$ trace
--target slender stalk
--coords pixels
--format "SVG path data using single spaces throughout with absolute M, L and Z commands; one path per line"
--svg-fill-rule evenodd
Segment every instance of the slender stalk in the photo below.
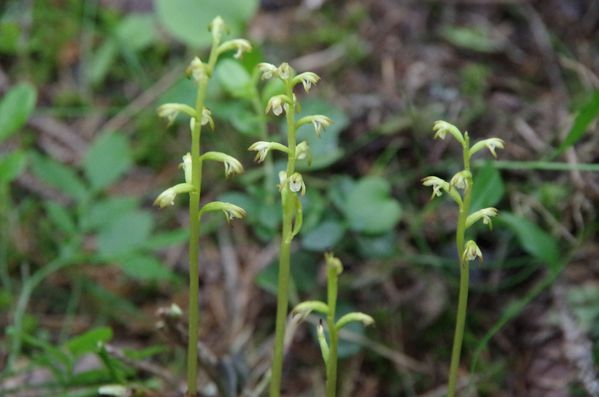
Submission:
M 326 376 L 327 380 L 326 383 L 327 397 L 336 397 L 337 373 L 337 361 L 338 337 L 335 320 L 336 312 L 337 288 L 337 269 L 332 266 L 328 266 L 328 270 L 327 280 L 328 284 L 327 293 L 328 312 L 327 317 L 327 324 L 329 332 L 330 344 L 328 363 L 326 370 L 327 374 Z
M 199 322 L 200 318 L 199 311 L 199 240 L 201 224 L 199 213 L 201 196 L 203 163 L 200 157 L 202 124 L 201 120 L 207 91 L 208 77 L 199 81 L 196 100 L 195 109 L 198 118 L 192 130 L 192 148 L 191 152 L 192 168 L 191 177 L 194 188 L 189 194 L 189 214 L 190 234 L 188 250 L 189 262 L 189 298 L 188 309 L 189 313 L 188 330 L 187 369 L 187 396 L 197 397 L 197 351 Z M 207 70 L 212 71 L 216 62 L 216 49 L 219 41 L 213 40 L 212 48 Z
M 464 199 L 460 207 L 459 212 L 458 225 L 456 235 L 456 246 L 460 265 L 460 281 L 457 312 L 450 368 L 448 387 L 448 397 L 454 397 L 456 391 L 459 365 L 464 333 L 467 305 L 469 282 L 469 261 L 464 257 L 466 222 L 469 213 L 472 197 L 472 178 L 469 178 L 467 186 L 464 192 Z M 463 150 L 464 150 L 464 169 L 470 172 L 469 139 L 466 134 Z
M 290 275 L 290 248 L 292 237 L 292 225 L 294 213 L 294 203 L 292 194 L 287 183 L 281 189 L 283 228 L 280 248 L 276 322 L 275 343 L 273 356 L 272 373 L 270 388 L 270 397 L 280 397 L 284 349 L 284 340 L 288 307 Z M 289 105 L 286 114 L 288 134 L 288 152 L 287 177 L 291 176 L 295 171 L 296 134 L 295 127 L 295 103 Z M 292 86 L 290 82 L 286 82 L 286 90 L 289 98 L 293 98 Z

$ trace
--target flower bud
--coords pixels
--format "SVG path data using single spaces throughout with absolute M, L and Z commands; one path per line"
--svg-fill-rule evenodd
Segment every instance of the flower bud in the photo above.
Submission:
M 370 316 L 364 313 L 360 312 L 353 312 L 347 314 L 343 316 L 338 320 L 336 324 L 336 328 L 338 331 L 345 327 L 345 326 L 351 322 L 360 322 L 366 326 L 370 325 L 374 323 L 374 319 Z
M 271 149 L 281 151 L 289 154 L 289 149 L 285 146 L 279 143 L 275 142 L 258 141 L 251 145 L 248 149 L 250 151 L 256 151 L 257 153 L 255 159 L 255 161 L 259 162 L 263 162 Z
M 320 79 L 320 77 L 316 74 L 312 72 L 305 72 L 298 75 L 293 79 L 293 84 L 297 84 L 301 82 L 306 93 L 310 90 L 311 86 L 316 84 Z
M 242 57 L 243 53 L 250 52 L 252 49 L 251 45 L 249 41 L 244 39 L 233 39 L 221 44 L 217 51 L 220 54 L 231 50 L 235 50 L 234 58 L 239 59 Z
M 503 149 L 504 147 L 504 140 L 497 138 L 490 138 L 479 141 L 470 148 L 469 155 L 471 156 L 480 150 L 485 147 L 492 153 L 493 157 L 497 157 L 495 150 L 496 148 Z
M 179 166 L 184 169 L 185 181 L 190 184 L 192 183 L 192 158 L 190 153 L 188 151 L 182 158 L 183 162 Z
M 236 218 L 242 219 L 246 215 L 246 211 L 242 208 L 233 204 L 225 202 L 218 201 L 214 201 L 206 204 L 201 208 L 199 215 L 201 217 L 203 213 L 207 212 L 216 211 L 222 211 L 224 214 L 228 222 Z
M 463 145 L 465 141 L 463 136 L 457 127 L 445 121 L 439 120 L 434 123 L 433 128 L 435 132 L 434 138 L 446 139 L 445 138 L 448 132 L 459 142 Z
M 467 217 L 466 223 L 466 227 L 469 227 L 475 223 L 482 218 L 484 224 L 489 226 L 489 228 L 492 228 L 492 222 L 491 218 L 497 216 L 498 210 L 494 208 L 490 207 L 489 208 L 485 208 L 477 211 Z
M 340 260 L 331 253 L 325 253 L 325 259 L 327 266 L 329 269 L 333 269 L 335 271 L 336 275 L 340 275 L 343 271 L 343 266 Z
M 467 261 L 471 261 L 477 259 L 475 258 L 479 258 L 479 262 L 483 262 L 483 256 L 481 251 L 475 241 L 471 240 L 469 240 L 465 245 L 464 253 L 463 254 L 463 258 Z
M 220 42 L 222 38 L 222 36 L 226 33 L 228 33 L 228 29 L 225 24 L 224 20 L 219 16 L 216 16 L 211 22 L 208 27 L 209 31 L 211 32 L 213 37 L 215 41 Z
M 296 159 L 299 160 L 310 159 L 311 155 L 310 152 L 310 148 L 307 142 L 308 141 L 303 141 L 297 145 L 296 146 L 296 153 L 295 151 Z
M 276 115 L 276 116 L 280 116 L 283 112 L 289 110 L 289 103 L 291 100 L 285 95 L 275 95 L 269 99 L 266 109 L 265 114 L 272 110 L 272 113 Z
M 192 118 L 196 116 L 195 110 L 189 106 L 184 104 L 174 103 L 169 103 L 161 105 L 157 108 L 157 113 L 159 117 L 166 118 L 169 126 L 173 123 L 179 113 L 182 112 L 188 115 Z
M 190 76 L 197 82 L 205 81 L 209 78 L 206 72 L 206 65 L 202 63 L 199 57 L 195 57 L 187 68 L 186 71 L 186 75 Z
M 213 119 L 211 115 L 211 111 L 204 107 L 202 110 L 202 114 L 201 123 L 202 126 L 209 124 L 212 130 L 214 130 L 214 123 Z
M 222 162 L 224 166 L 225 170 L 225 174 L 227 177 L 233 174 L 239 174 L 243 172 L 243 166 L 238 160 L 231 156 L 221 152 L 210 151 L 203 154 L 201 157 L 202 160 L 209 160 Z
M 319 138 L 323 131 L 333 123 L 332 119 L 326 116 L 322 115 L 314 115 L 310 116 L 305 116 L 298 120 L 297 124 L 298 128 L 305 124 L 312 123 L 316 134 Z
M 182 183 L 171 187 L 162 192 L 156 199 L 153 204 L 162 208 L 174 205 L 174 200 L 178 194 L 192 192 L 194 189 L 193 185 L 186 183 Z
M 422 179 L 422 183 L 424 186 L 428 186 L 433 188 L 433 192 L 431 198 L 432 200 L 435 196 L 440 197 L 442 194 L 442 190 L 446 191 L 450 191 L 450 184 L 444 180 L 438 177 L 434 176 L 428 176 Z
M 300 192 L 302 196 L 304 195 L 306 191 L 306 187 L 302 177 L 300 173 L 296 172 L 295 173 L 291 175 L 288 179 L 289 179 L 289 187 L 290 191 L 296 193 Z
M 456 188 L 464 190 L 470 186 L 472 176 L 470 172 L 466 170 L 464 170 L 455 174 L 450 181 L 450 185 L 456 187 Z

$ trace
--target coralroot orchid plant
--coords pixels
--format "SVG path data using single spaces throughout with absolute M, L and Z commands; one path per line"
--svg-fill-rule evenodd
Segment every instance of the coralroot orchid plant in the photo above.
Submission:
M 286 322 L 288 311 L 288 301 L 290 278 L 290 252 L 291 242 L 301 229 L 302 221 L 302 208 L 299 196 L 305 194 L 306 188 L 302 175 L 296 171 L 296 160 L 310 159 L 309 145 L 304 141 L 298 144 L 296 140 L 296 133 L 298 128 L 306 124 L 313 124 L 317 136 L 332 123 L 331 119 L 323 115 L 312 115 L 296 119 L 296 113 L 299 107 L 299 102 L 294 92 L 295 85 L 301 84 L 306 92 L 320 80 L 316 73 L 308 72 L 297 74 L 293 68 L 285 62 L 278 66 L 267 63 L 260 63 L 259 68 L 263 79 L 279 78 L 283 83 L 285 88 L 284 93 L 272 96 L 267 103 L 266 113 L 271 112 L 278 117 L 285 114 L 287 125 L 287 145 L 276 142 L 259 141 L 250 146 L 248 150 L 257 152 L 256 157 L 257 162 L 263 162 L 270 151 L 279 151 L 287 154 L 287 169 L 279 173 L 279 187 L 282 204 L 282 232 L 279 256 L 279 272 L 277 296 L 276 326 L 270 388 L 270 397 L 280 396 Z
M 215 161 L 223 163 L 226 177 L 243 172 L 243 168 L 240 162 L 232 156 L 219 152 L 209 151 L 201 153 L 201 134 L 203 126 L 208 125 L 214 130 L 214 123 L 210 112 L 205 106 L 207 87 L 219 55 L 229 51 L 236 51 L 235 58 L 252 49 L 250 43 L 245 39 L 222 40 L 227 29 L 221 17 L 216 17 L 209 26 L 212 36 L 212 45 L 208 62 L 203 62 L 197 56 L 193 59 L 186 71 L 187 75 L 197 84 L 197 93 L 195 107 L 177 103 L 167 103 L 158 108 L 158 115 L 167 119 L 170 125 L 181 112 L 190 117 L 191 140 L 191 153 L 184 154 L 181 166 L 184 172 L 185 182 L 172 186 L 160 194 L 155 201 L 155 205 L 163 208 L 174 204 L 175 196 L 185 193 L 189 195 L 189 221 L 190 227 L 189 252 L 189 336 L 187 354 L 187 395 L 191 397 L 197 396 L 197 350 L 199 318 L 199 239 L 202 214 L 212 211 L 222 211 L 228 221 L 237 218 L 241 218 L 246 214 L 243 209 L 233 204 L 217 201 L 208 203 L 200 208 L 203 165 L 205 161 Z
M 492 224 L 492 218 L 496 216 L 498 212 L 496 208 L 484 208 L 470 214 L 470 209 L 474 182 L 471 171 L 471 157 L 480 150 L 486 148 L 496 157 L 495 149 L 504 149 L 504 142 L 498 138 L 491 138 L 478 141 L 474 145 L 470 145 L 470 138 L 467 132 L 462 134 L 456 126 L 444 121 L 436 121 L 433 127 L 435 138 L 444 139 L 449 134 L 462 145 L 464 169 L 455 174 L 449 182 L 435 176 L 428 176 L 422 180 L 423 185 L 433 188 L 432 198 L 440 196 L 445 192 L 455 201 L 459 209 L 459 214 L 456 235 L 457 252 L 459 257 L 460 279 L 458 303 L 455 331 L 452 351 L 448 387 L 448 397 L 455 396 L 459 363 L 463 338 L 466 315 L 469 283 L 469 262 L 476 259 L 482 262 L 483 258 L 482 252 L 474 240 L 466 240 L 466 232 L 469 227 L 481 220 L 491 228 Z
M 360 322 L 367 326 L 374 323 L 374 319 L 370 316 L 361 312 L 352 312 L 344 315 L 336 321 L 336 307 L 338 287 L 338 278 L 343 270 L 342 262 L 331 253 L 325 254 L 327 277 L 327 303 L 320 301 L 306 301 L 299 304 L 292 311 L 303 319 L 307 317 L 312 311 L 317 312 L 326 316 L 327 327 L 329 338 L 329 343 L 327 341 L 322 323 L 320 323 L 317 329 L 318 340 L 326 370 L 326 397 L 336 397 L 337 370 L 338 333 L 347 325 L 352 322 Z

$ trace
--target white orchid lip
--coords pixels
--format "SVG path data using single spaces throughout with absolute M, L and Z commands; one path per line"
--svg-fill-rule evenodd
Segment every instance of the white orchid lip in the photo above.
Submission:
M 305 91 L 306 93 L 310 90 L 313 85 L 317 84 L 320 79 L 320 78 L 316 73 L 310 72 L 305 72 L 298 75 L 293 79 L 293 83 L 296 84 L 300 83 L 302 84 Z
M 211 151 L 201 154 L 200 158 L 202 161 L 207 160 L 215 161 L 223 163 L 225 170 L 225 174 L 227 177 L 234 174 L 241 174 L 244 170 L 242 164 L 238 160 L 231 156 L 221 152 Z
M 305 116 L 298 120 L 297 125 L 299 127 L 303 125 L 311 123 L 313 126 L 316 134 L 319 138 L 323 131 L 333 123 L 332 119 L 326 116 L 322 115 L 312 115 L 310 116 Z
M 484 224 L 489 226 L 489 228 L 492 228 L 492 218 L 498 216 L 498 209 L 491 207 L 485 208 L 477 211 L 471 214 L 467 217 L 466 224 L 467 228 L 471 226 L 478 221 L 482 219 L 483 223 Z
M 306 187 L 302 177 L 300 173 L 296 172 L 297 173 L 292 174 L 288 179 L 289 190 L 295 193 L 301 193 L 302 196 L 305 195 L 306 189 Z

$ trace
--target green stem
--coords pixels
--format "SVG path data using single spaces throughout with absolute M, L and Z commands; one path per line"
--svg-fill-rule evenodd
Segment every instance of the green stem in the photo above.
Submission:
M 191 397 L 197 397 L 197 349 L 198 341 L 199 317 L 199 241 L 201 222 L 199 211 L 201 196 L 203 162 L 200 157 L 201 151 L 201 140 L 202 118 L 208 83 L 208 76 L 205 80 L 199 80 L 195 108 L 197 116 L 192 133 L 192 148 L 191 152 L 192 166 L 191 178 L 194 189 L 189 195 L 189 214 L 190 234 L 188 250 L 189 262 L 189 298 L 188 309 L 189 313 L 187 361 L 187 395 Z M 217 59 L 216 49 L 219 43 L 213 40 L 208 66 L 208 75 L 213 69 Z
M 460 273 L 460 281 L 457 312 L 450 368 L 447 397 L 454 397 L 456 390 L 461 351 L 463 341 L 467 306 L 469 282 L 469 262 L 464 257 L 466 222 L 470 208 L 472 197 L 472 189 L 473 183 L 472 178 L 469 178 L 468 184 L 464 192 L 464 199 L 459 211 L 458 225 L 456 235 L 456 246 L 459 259 Z M 469 142 L 469 138 L 466 134 L 464 146 L 464 169 L 470 172 Z
M 329 333 L 330 345 L 328 363 L 326 370 L 326 383 L 327 397 L 336 397 L 337 373 L 337 362 L 338 340 L 338 336 L 335 322 L 337 293 L 337 269 L 332 266 L 328 266 L 328 273 L 327 277 L 328 285 L 327 291 L 328 297 L 327 301 L 328 305 L 327 324 Z
M 272 365 L 272 374 L 270 386 L 270 397 L 280 397 L 284 349 L 284 340 L 288 307 L 290 276 L 290 248 L 292 237 L 292 225 L 294 213 L 294 201 L 290 195 L 295 194 L 289 190 L 287 182 L 281 189 L 283 223 L 280 250 L 276 321 L 275 342 Z M 288 152 L 287 177 L 291 176 L 295 171 L 295 153 L 296 149 L 295 124 L 295 103 L 289 105 L 289 107 L 286 113 L 288 133 Z M 292 85 L 286 81 L 287 95 L 293 99 L 292 90 Z

